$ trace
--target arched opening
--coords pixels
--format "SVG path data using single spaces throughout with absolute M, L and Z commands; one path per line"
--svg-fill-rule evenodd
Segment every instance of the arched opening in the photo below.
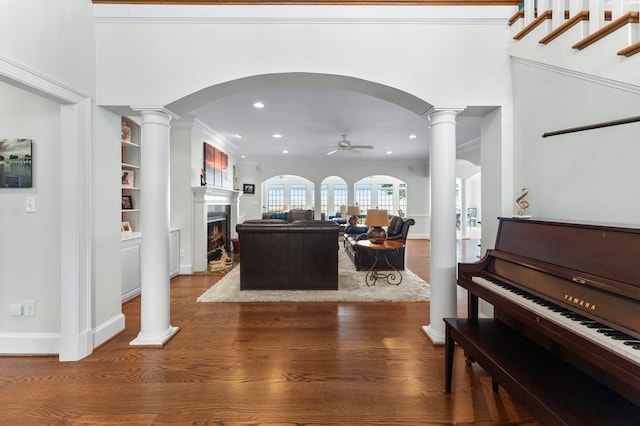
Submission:
M 277 218 L 283 218 L 290 210 L 314 210 L 315 202 L 314 192 L 315 186 L 313 182 L 303 177 L 295 175 L 278 175 L 265 180 L 261 184 L 261 204 L 264 211 L 262 217 Z

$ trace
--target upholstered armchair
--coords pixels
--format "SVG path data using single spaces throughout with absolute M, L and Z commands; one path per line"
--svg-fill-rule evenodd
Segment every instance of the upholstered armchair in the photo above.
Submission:
M 411 218 L 404 219 L 398 216 L 392 216 L 387 230 L 387 240 L 399 241 L 406 244 L 406 241 L 410 226 L 415 225 L 415 220 Z

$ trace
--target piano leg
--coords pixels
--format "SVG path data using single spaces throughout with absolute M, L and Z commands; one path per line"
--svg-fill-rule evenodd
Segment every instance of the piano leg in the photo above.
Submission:
M 445 389 L 446 393 L 451 393 L 452 380 L 453 368 L 453 363 L 455 346 L 455 342 L 451 334 L 449 324 L 446 324 L 445 333 Z
M 468 304 L 468 318 L 475 319 L 479 318 L 478 317 L 479 307 L 478 309 L 479 304 L 479 300 L 478 296 L 472 293 L 469 293 L 468 296 L 467 300 Z
M 499 386 L 498 382 L 494 379 L 492 377 L 492 389 L 494 393 L 498 393 L 499 387 Z

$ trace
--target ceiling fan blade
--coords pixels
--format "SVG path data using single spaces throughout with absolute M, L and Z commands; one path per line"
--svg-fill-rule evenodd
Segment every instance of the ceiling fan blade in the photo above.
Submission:
M 338 149 L 334 149 L 330 151 L 326 154 L 328 155 L 331 155 L 338 151 Z
M 373 149 L 374 147 L 370 145 L 351 145 L 350 148 L 365 149 Z

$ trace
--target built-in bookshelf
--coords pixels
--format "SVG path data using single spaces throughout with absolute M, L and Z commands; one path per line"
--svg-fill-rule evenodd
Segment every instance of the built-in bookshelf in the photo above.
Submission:
M 121 136 L 121 182 L 122 204 L 121 212 L 122 232 L 122 238 L 126 239 L 140 236 L 140 191 L 139 182 L 140 178 L 141 150 L 140 142 L 141 138 L 140 126 L 134 121 L 127 117 L 122 117 Z

